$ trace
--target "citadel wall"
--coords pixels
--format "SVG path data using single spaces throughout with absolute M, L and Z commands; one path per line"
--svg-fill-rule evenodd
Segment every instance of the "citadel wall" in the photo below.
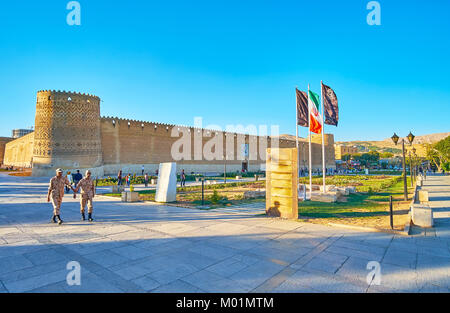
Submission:
M 186 172 L 223 172 L 225 168 L 228 172 L 241 171 L 244 166 L 250 171 L 258 171 L 265 168 L 265 150 L 272 146 L 271 138 L 266 136 L 254 136 L 181 126 L 108 117 L 100 117 L 100 97 L 78 93 L 45 90 L 37 92 L 35 132 L 6 144 L 5 164 L 16 166 L 33 166 L 33 176 L 53 176 L 56 168 L 62 168 L 66 170 L 91 169 L 94 176 L 115 175 L 121 169 L 126 173 L 140 173 L 143 164 L 146 172 L 154 173 L 161 162 L 177 162 L 177 172 L 184 168 Z M 172 148 L 176 146 L 183 134 L 191 140 L 187 159 L 175 160 L 172 155 Z M 312 168 L 317 169 L 322 167 L 321 135 L 312 135 Z M 216 159 L 208 159 L 202 152 L 211 150 L 213 136 L 221 138 L 226 157 L 226 162 L 223 155 L 216 155 Z M 334 150 L 334 137 L 330 134 L 325 134 L 325 145 L 327 168 L 335 167 Z M 309 164 L 308 140 L 299 139 L 300 156 L 299 168 L 306 168 Z M 280 148 L 291 148 L 296 146 L 295 140 L 281 136 L 278 143 Z M 243 143 L 249 144 L 249 156 L 245 157 L 241 151 Z
M 35 141 L 33 151 L 33 176 L 46 176 L 57 168 L 77 168 L 98 167 L 102 165 L 101 137 L 100 132 L 100 98 L 95 96 L 77 93 L 45 90 L 37 93 L 35 128 Z
M 0 166 L 3 165 L 4 161 L 5 149 L 6 144 L 9 142 L 14 140 L 13 138 L 7 137 L 0 137 Z
M 4 160 L 4 164 L 8 166 L 21 167 L 25 167 L 29 168 L 32 167 L 33 154 L 34 138 L 34 132 L 33 132 L 12 141 L 6 143 L 5 147 Z

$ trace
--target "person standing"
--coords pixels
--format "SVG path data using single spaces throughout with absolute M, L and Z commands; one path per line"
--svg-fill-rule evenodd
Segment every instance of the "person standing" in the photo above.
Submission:
M 71 186 L 73 186 L 73 177 L 70 171 L 67 173 L 67 177 L 69 181 Z
M 131 173 L 129 173 L 126 177 L 127 188 L 128 187 L 130 187 L 131 175 Z
M 144 182 L 146 189 L 148 187 L 149 179 L 148 173 L 146 173 L 144 177 Z
M 185 174 L 184 169 L 182 169 L 181 176 L 181 187 L 185 187 L 185 182 L 186 178 Z
M 63 172 L 60 168 L 56 170 L 56 176 L 50 179 L 47 197 L 47 202 L 52 202 L 53 208 L 53 212 L 52 223 L 58 223 L 59 225 L 63 223 L 63 221 L 60 217 L 60 210 L 62 201 L 64 194 L 64 187 L 69 186 L 75 193 L 75 189 L 71 186 L 69 181 L 67 177 L 63 176 Z
M 86 204 L 88 207 L 88 219 L 91 223 L 93 220 L 92 216 L 93 210 L 93 199 L 95 195 L 95 188 L 93 180 L 91 178 L 91 174 L 90 170 L 87 170 L 84 178 L 80 180 L 74 191 L 75 194 L 81 188 L 80 211 L 83 222 L 85 219 L 85 210 Z M 74 193 L 74 199 L 76 196 Z
M 83 178 L 81 172 L 80 174 L 80 170 L 76 170 L 78 171 L 74 174 L 73 175 L 73 182 L 75 186 L 77 185 L 79 181 Z
M 117 177 L 118 181 L 118 186 L 122 185 L 122 170 L 119 170 Z
M 145 175 L 144 174 L 145 169 L 144 165 L 142 165 L 141 172 L 141 176 Z
M 66 176 L 69 181 L 69 182 L 71 186 L 73 182 L 73 178 L 70 171 L 68 171 Z M 67 194 L 68 192 L 69 194 L 70 188 L 69 186 L 65 186 L 65 190 Z

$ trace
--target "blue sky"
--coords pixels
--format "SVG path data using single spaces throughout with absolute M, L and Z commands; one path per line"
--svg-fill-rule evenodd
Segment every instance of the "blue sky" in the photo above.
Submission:
M 202 116 L 204 125 L 253 124 L 279 125 L 281 133 L 295 134 L 295 87 L 305 90 L 309 82 L 313 91 L 320 92 L 320 80 L 334 88 L 340 103 L 340 127 L 326 126 L 325 131 L 335 133 L 335 140 L 380 140 L 391 136 L 394 131 L 403 136 L 411 130 L 417 135 L 450 131 L 450 1 L 421 1 L 381 0 L 381 26 L 369 26 L 366 22 L 367 0 L 319 1 L 210 0 L 206 1 L 117 1 L 81 0 L 81 26 L 69 26 L 66 22 L 68 1 L 2 1 L 0 13 L 0 99 L 1 111 L 0 136 L 10 136 L 11 129 L 28 127 L 34 124 L 36 91 L 50 89 L 91 93 L 101 97 L 101 115 L 188 125 L 193 125 L 195 116 Z M 300 128 L 300 135 L 305 136 L 307 128 Z

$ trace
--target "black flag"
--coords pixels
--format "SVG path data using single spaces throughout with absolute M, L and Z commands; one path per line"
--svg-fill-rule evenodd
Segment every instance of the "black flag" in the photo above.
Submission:
M 307 96 L 306 92 L 300 91 L 296 88 L 297 110 L 297 125 L 305 127 L 308 127 L 308 103 Z
M 339 117 L 338 102 L 335 92 L 328 86 L 324 84 L 322 84 L 323 88 L 322 89 L 322 96 L 324 108 L 325 118 L 325 124 L 337 126 Z

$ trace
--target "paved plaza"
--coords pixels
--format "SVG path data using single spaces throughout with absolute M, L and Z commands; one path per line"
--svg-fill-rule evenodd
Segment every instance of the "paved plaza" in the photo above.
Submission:
M 108 197 L 95 197 L 94 223 L 80 221 L 78 201 L 66 194 L 61 212 L 64 225 L 51 224 L 52 208 L 46 201 L 47 179 L 9 176 L 0 173 L 0 292 L 350 292 L 354 293 L 377 292 L 449 292 L 450 284 L 450 177 L 436 176 L 428 177 L 425 188 L 430 191 L 431 204 L 435 211 L 436 227 L 428 231 L 413 227 L 411 236 L 359 231 L 269 218 L 250 212 L 261 213 L 261 208 L 250 208 L 206 211 L 146 203 L 124 203 Z M 65 280 L 69 271 L 66 267 L 69 261 L 77 261 L 81 266 L 81 285 L 69 286 Z M 373 269 L 367 265 L 372 261 L 379 262 L 381 276 L 367 277 Z

